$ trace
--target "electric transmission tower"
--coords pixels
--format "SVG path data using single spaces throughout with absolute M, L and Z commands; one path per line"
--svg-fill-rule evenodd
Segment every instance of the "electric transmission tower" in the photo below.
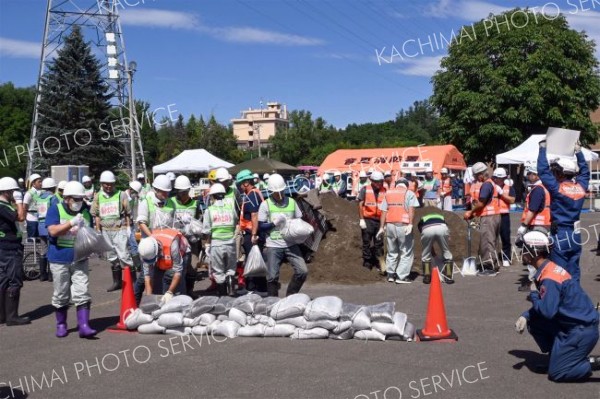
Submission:
M 38 106 L 41 98 L 40 89 L 41 80 L 66 38 L 74 26 L 79 26 L 85 39 L 89 41 L 92 51 L 100 60 L 102 76 L 109 87 L 110 103 L 118 112 L 119 121 L 110 124 L 108 128 L 120 144 L 120 157 L 115 169 L 132 175 L 132 181 L 137 173 L 147 174 L 132 88 L 133 74 L 136 69 L 136 62 L 127 63 L 125 44 L 117 7 L 122 6 L 120 0 L 47 0 L 47 6 L 45 24 L 33 117 L 32 129 L 28 151 L 27 177 L 36 171 L 48 174 L 49 170 L 44 170 L 39 159 L 41 153 L 37 139 L 39 112 Z

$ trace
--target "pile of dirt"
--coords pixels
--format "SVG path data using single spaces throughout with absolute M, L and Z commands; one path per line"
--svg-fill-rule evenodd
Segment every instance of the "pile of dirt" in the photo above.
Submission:
M 362 266 L 362 244 L 358 213 L 358 202 L 341 199 L 332 194 L 325 194 L 320 196 L 322 210 L 332 227 L 321 242 L 318 250 L 314 255 L 312 262 L 308 264 L 309 272 L 309 282 L 314 283 L 363 284 L 379 282 L 383 279 L 376 269 L 370 271 Z M 450 230 L 450 247 L 456 263 L 461 266 L 463 258 L 467 256 L 467 224 L 462 218 L 462 214 L 451 212 L 445 212 L 433 207 L 417 208 L 415 215 L 415 224 L 414 228 L 415 244 L 415 260 L 412 271 L 421 272 L 421 249 L 420 235 L 416 225 L 422 216 L 432 212 L 443 212 Z M 476 255 L 480 236 L 476 230 L 472 230 L 472 256 Z M 285 267 L 281 269 L 282 281 L 287 281 L 291 276 L 291 268 Z

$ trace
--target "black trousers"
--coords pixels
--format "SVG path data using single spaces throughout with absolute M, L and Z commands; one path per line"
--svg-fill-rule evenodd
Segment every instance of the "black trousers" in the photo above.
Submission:
M 501 214 L 500 235 L 502 247 L 502 261 L 506 260 L 511 261 L 511 235 L 510 214 L 508 213 L 504 214 Z
M 5 291 L 12 292 L 13 294 L 19 291 L 23 285 L 23 279 L 24 275 L 23 270 L 23 248 L 19 249 L 0 249 L 0 291 Z
M 246 278 L 246 289 L 249 291 L 267 292 L 267 280 L 266 276 L 264 277 L 250 277 Z M 253 246 L 251 238 L 252 238 L 252 234 L 250 230 L 245 230 L 243 233 L 243 240 L 242 245 L 246 258 L 250 252 Z M 264 246 L 264 241 L 262 237 L 259 237 L 258 245 L 262 253 Z
M 362 249 L 363 265 L 368 264 L 372 266 L 378 265 L 378 257 L 383 255 L 383 248 L 384 246 L 383 239 L 377 240 L 376 235 L 380 228 L 380 220 L 372 219 L 367 218 L 365 220 L 367 228 L 361 230 L 362 234 Z

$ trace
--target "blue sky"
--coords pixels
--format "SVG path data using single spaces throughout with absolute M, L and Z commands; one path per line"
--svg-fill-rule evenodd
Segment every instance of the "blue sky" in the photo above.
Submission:
M 559 11 L 565 14 L 573 28 L 585 31 L 598 42 L 600 38 L 600 0 L 510 1 L 418 0 L 121 0 L 119 9 L 129 59 L 139 63 L 134 85 L 135 97 L 150 102 L 153 108 L 171 106 L 187 118 L 191 114 L 215 115 L 220 122 L 227 123 L 243 109 L 259 107 L 260 100 L 284 102 L 291 109 L 306 109 L 340 128 L 350 123 L 379 122 L 392 119 L 399 110 L 431 95 L 431 78 L 448 46 L 439 45 L 440 33 L 448 38 L 463 26 L 487 17 L 491 13 L 518 6 L 543 8 L 550 15 Z M 35 85 L 37 78 L 46 2 L 41 0 L 0 0 L 0 82 L 12 81 L 18 86 Z M 72 0 L 77 4 L 90 6 L 96 4 L 95 0 Z M 438 44 L 426 45 L 434 34 Z M 399 51 L 392 57 L 392 45 Z

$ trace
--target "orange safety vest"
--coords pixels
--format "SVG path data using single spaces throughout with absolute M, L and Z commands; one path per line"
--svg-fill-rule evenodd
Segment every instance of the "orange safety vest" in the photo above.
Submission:
M 551 200 L 550 193 L 542 184 L 533 186 L 531 190 L 528 194 L 526 198 L 524 210 L 521 219 L 521 223 L 523 223 L 525 219 L 526 215 L 529 210 L 529 203 L 531 192 L 537 188 L 537 187 L 541 187 L 544 191 L 545 196 L 544 207 L 543 211 L 536 213 L 534 217 L 529 224 L 532 226 L 551 226 L 551 217 L 550 206 Z
M 571 279 L 571 275 L 564 269 L 560 266 L 549 260 L 542 272 L 538 278 L 538 282 L 542 282 L 544 280 L 548 279 L 560 284 L 564 283 L 566 281 Z
M 406 194 L 408 189 L 403 187 L 399 187 L 387 191 L 385 194 L 385 199 L 387 203 L 386 223 L 400 223 L 409 224 L 410 220 L 408 210 L 405 205 Z
M 440 196 L 444 196 L 451 195 L 452 191 L 452 187 L 451 180 L 448 176 L 448 178 L 442 180 L 440 185 L 439 192 Z
M 495 184 L 492 179 L 485 180 L 493 185 L 493 194 L 491 199 L 486 206 L 475 214 L 475 216 L 487 216 L 496 215 L 500 213 L 499 204 L 498 193 Z M 480 192 L 483 182 L 477 182 L 472 184 L 471 191 L 471 195 L 472 201 L 475 200 L 479 201 Z
M 571 181 L 565 181 L 560 183 L 559 190 L 560 193 L 576 201 L 581 199 L 585 197 L 586 193 L 582 186 L 578 183 L 575 183 Z
M 502 214 L 508 214 L 510 210 L 510 204 L 501 198 L 499 200 L 499 213 Z M 511 186 L 505 184 L 503 187 L 503 191 L 508 194 Z
M 157 260 L 156 265 L 160 270 L 170 270 L 173 266 L 173 255 L 172 251 L 177 250 L 183 256 L 181 253 L 180 246 L 183 241 L 183 235 L 179 231 L 172 229 L 157 229 L 153 231 L 152 236 L 161 244 L 162 252 Z
M 371 185 L 365 186 L 365 195 L 363 207 L 363 218 L 375 219 L 379 220 L 381 215 L 381 211 L 379 207 L 383 201 L 386 193 L 386 189 L 382 186 L 376 199 L 375 194 L 373 189 Z
M 251 230 L 252 228 L 252 221 L 244 218 L 244 206 L 245 202 L 244 200 L 241 207 L 240 220 L 240 229 L 243 230 Z M 255 187 L 251 190 L 250 191 L 247 195 L 253 192 L 256 192 L 262 201 L 264 201 L 264 199 L 261 191 Z

